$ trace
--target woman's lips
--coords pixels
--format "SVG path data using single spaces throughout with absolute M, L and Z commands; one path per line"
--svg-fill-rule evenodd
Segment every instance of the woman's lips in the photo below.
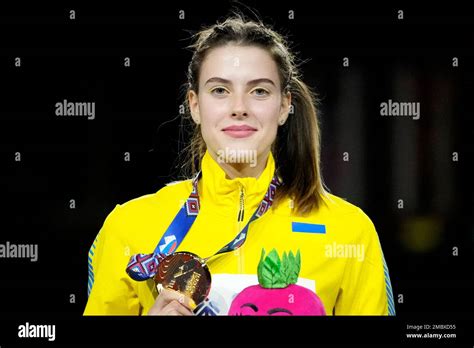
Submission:
M 242 126 L 230 126 L 223 129 L 224 133 L 234 138 L 243 138 L 248 137 L 255 133 L 258 130 L 254 128 L 249 126 L 244 125 Z

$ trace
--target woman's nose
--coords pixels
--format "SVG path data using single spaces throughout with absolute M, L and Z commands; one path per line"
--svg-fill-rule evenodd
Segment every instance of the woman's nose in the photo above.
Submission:
M 248 116 L 247 112 L 241 111 L 234 111 L 233 113 L 232 111 L 232 116 L 235 117 L 246 117 Z
M 236 96 L 233 104 L 232 111 L 232 117 L 247 117 L 248 115 L 244 100 L 244 98 L 242 97 L 238 97 Z

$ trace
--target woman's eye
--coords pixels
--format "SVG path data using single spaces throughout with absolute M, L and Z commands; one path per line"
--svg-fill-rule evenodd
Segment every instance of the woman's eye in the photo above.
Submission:
M 262 88 L 258 88 L 251 91 L 253 92 L 258 96 L 266 96 L 270 93 L 268 91 Z
M 212 94 L 219 95 L 223 95 L 227 92 L 225 88 L 219 87 L 212 89 L 211 92 Z

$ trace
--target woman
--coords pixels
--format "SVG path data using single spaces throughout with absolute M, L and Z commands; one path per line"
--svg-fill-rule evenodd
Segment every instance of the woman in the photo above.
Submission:
M 194 124 L 194 132 L 187 151 L 189 168 L 194 178 L 169 184 L 156 193 L 137 198 L 115 208 L 108 216 L 89 253 L 89 298 L 84 314 L 165 315 L 203 315 L 226 314 L 232 300 L 244 287 L 258 283 L 255 276 L 262 249 L 280 251 L 299 250 L 301 254 L 301 269 L 298 283 L 313 290 L 323 302 L 326 313 L 336 315 L 395 315 L 390 279 L 376 231 L 370 219 L 357 207 L 329 193 L 324 189 L 320 169 L 320 137 L 314 97 L 299 75 L 294 59 L 282 37 L 264 25 L 235 16 L 198 33 L 188 72 L 187 108 Z M 153 281 L 138 282 L 130 278 L 125 271 L 132 254 L 151 253 L 155 250 L 188 251 L 204 257 L 213 255 L 230 241 L 239 246 L 212 258 L 207 263 L 212 275 L 211 294 L 196 308 L 189 298 L 167 289 L 156 295 Z M 172 235 L 162 238 L 185 206 L 195 218 L 181 239 Z

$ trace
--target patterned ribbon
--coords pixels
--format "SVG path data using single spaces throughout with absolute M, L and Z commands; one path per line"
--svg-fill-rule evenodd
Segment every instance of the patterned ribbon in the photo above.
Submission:
M 200 202 L 197 188 L 199 179 L 201 176 L 201 171 L 193 180 L 193 188 L 189 196 L 161 238 L 152 254 L 136 254 L 131 257 L 126 269 L 126 271 L 131 278 L 137 281 L 143 281 L 154 277 L 157 271 L 158 264 L 164 257 L 173 253 L 185 238 L 196 218 L 200 209 Z M 223 247 L 216 253 L 213 256 L 235 250 L 242 246 L 246 239 L 249 224 L 260 217 L 271 207 L 277 188 L 281 183 L 275 173 L 271 182 L 263 199 L 249 221 L 233 240 Z

